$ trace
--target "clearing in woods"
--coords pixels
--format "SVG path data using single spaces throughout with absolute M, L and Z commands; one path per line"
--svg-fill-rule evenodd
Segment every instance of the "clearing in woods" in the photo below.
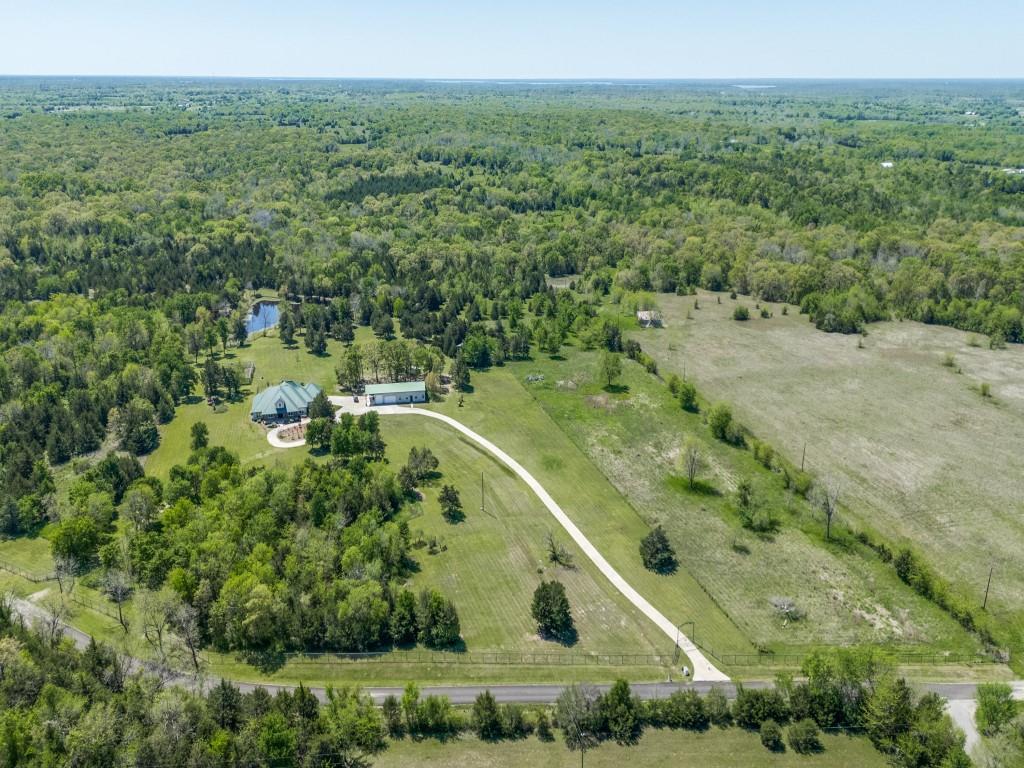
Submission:
M 1024 487 L 1024 352 L 1018 345 L 990 351 L 986 339 L 949 328 L 904 321 L 870 324 L 866 338 L 819 332 L 791 305 L 785 317 L 780 304 L 761 303 L 773 316 L 761 319 L 753 298 L 701 293 L 696 297 L 658 296 L 666 327 L 632 334 L 667 372 L 687 373 L 707 398 L 728 401 L 741 422 L 799 463 L 806 442 L 807 468 L 819 477 L 836 477 L 842 488 L 841 513 L 869 525 L 895 543 L 909 543 L 922 552 L 933 567 L 981 605 L 990 567 L 995 569 L 988 606 L 1020 644 L 1024 602 L 1024 571 L 1018 565 L 1024 542 L 1024 519 L 1020 516 Z M 739 323 L 730 318 L 738 301 L 751 308 L 751 320 Z M 982 397 L 981 383 L 991 386 L 991 397 Z
M 802 498 L 787 494 L 780 475 L 766 470 L 748 450 L 734 448 L 712 438 L 701 414 L 683 412 L 663 381 L 627 360 L 617 387 L 609 393 L 597 379 L 599 352 L 575 350 L 560 360 L 541 356 L 473 377 L 483 407 L 495 402 L 515 402 L 510 394 L 492 393 L 494 382 L 514 378 L 533 403 L 516 406 L 520 413 L 539 406 L 608 479 L 648 526 L 663 524 L 680 561 L 680 571 L 695 576 L 699 590 L 724 611 L 752 643 L 778 652 L 799 653 L 813 645 L 879 644 L 916 652 L 928 648 L 973 653 L 980 645 L 947 615 L 900 582 L 888 566 L 850 546 L 825 546 L 821 521 Z M 756 508 L 770 510 L 779 522 L 777 531 L 759 535 L 743 527 L 734 503 L 739 480 L 749 479 Z M 691 490 L 678 461 L 682 444 L 694 440 L 704 460 L 696 490 Z M 723 636 L 699 614 L 695 614 L 697 640 L 718 650 Z M 674 589 L 676 575 L 655 577 L 644 596 L 656 603 Z M 794 601 L 801 618 L 784 617 L 774 605 L 781 597 Z M 478 407 L 476 400 L 467 399 L 468 409 Z

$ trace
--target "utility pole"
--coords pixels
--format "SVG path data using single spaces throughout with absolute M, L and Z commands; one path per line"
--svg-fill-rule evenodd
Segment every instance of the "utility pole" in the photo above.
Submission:
M 986 610 L 988 595 L 989 597 L 989 591 L 991 584 L 994 566 L 989 568 L 990 569 L 983 602 L 982 610 Z
M 480 488 L 480 492 L 481 506 L 480 505 L 481 512 L 485 512 L 484 495 L 484 474 L 481 470 Z
M 801 462 L 801 472 L 805 471 L 804 470 L 804 466 L 806 454 L 806 440 L 803 445 L 802 455 Z

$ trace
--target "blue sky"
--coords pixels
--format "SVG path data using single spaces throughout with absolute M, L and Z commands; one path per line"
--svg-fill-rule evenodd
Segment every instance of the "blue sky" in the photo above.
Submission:
M 378 0 L 49 0 L 0 0 L 0 74 L 121 74 L 160 75 L 485 78 L 990 77 L 1024 77 L 1024 0 L 866 0 L 840 3 L 829 0 L 707 0 L 703 2 L 651 0 L 565 0 L 497 2 Z

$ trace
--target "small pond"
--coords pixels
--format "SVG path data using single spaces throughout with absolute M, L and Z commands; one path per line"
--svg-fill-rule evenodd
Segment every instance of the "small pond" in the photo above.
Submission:
M 280 313 L 277 302 L 262 301 L 255 304 L 246 319 L 246 328 L 249 335 L 253 334 L 275 326 L 278 322 Z

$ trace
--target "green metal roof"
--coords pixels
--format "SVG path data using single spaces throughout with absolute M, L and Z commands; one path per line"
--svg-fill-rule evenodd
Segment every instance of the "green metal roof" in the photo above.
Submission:
M 425 384 L 422 380 L 421 381 L 407 382 L 376 384 L 369 384 L 365 386 L 365 395 L 376 395 L 391 394 L 413 392 L 417 393 L 421 392 L 425 392 Z
M 321 390 L 317 385 L 312 383 L 302 384 L 286 379 L 279 384 L 268 388 L 257 394 L 254 399 L 251 413 L 263 416 L 273 416 L 279 413 L 278 403 L 283 404 L 285 412 L 290 413 L 297 412 L 307 407 L 310 403 Z

